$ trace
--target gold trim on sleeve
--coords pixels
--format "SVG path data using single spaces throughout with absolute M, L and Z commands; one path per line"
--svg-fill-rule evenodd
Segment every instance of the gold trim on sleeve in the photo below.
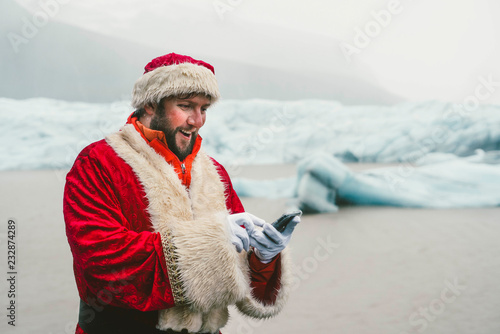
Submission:
M 176 246 L 173 243 L 173 237 L 170 231 L 167 231 L 161 234 L 162 245 L 167 267 L 167 270 L 174 299 L 175 304 L 176 306 L 183 305 L 187 304 L 182 285 L 181 276 L 177 264 L 177 256 L 175 253 Z

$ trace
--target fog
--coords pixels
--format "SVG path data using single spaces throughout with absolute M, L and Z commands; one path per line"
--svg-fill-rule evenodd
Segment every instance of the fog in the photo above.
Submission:
M 492 77 L 493 87 L 479 102 L 484 104 L 499 103 L 498 83 L 500 76 L 500 66 L 496 60 L 500 55 L 499 24 L 495 18 L 500 4 L 490 0 L 470 2 L 442 1 L 349 1 L 251 1 L 204 0 L 188 1 L 108 1 L 104 3 L 94 0 L 82 2 L 63 0 L 6 0 L 0 4 L 2 23 L 0 31 L 6 38 L 1 39 L 0 96 L 18 99 L 41 97 L 84 102 L 110 102 L 128 98 L 133 84 L 140 75 L 145 64 L 154 57 L 170 52 L 186 54 L 208 61 L 215 66 L 223 98 L 232 99 L 258 98 L 288 100 L 315 98 L 333 100 L 348 104 L 394 104 L 399 102 L 436 100 L 467 104 L 467 98 L 475 93 L 480 77 Z

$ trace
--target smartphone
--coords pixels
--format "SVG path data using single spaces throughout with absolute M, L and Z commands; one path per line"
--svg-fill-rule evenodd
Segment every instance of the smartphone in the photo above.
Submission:
M 273 228 L 274 227 L 281 233 L 285 230 L 288 224 L 292 221 L 294 217 L 299 216 L 299 218 L 302 214 L 302 211 L 298 210 L 290 213 L 286 213 L 284 214 L 274 222 L 272 224 Z

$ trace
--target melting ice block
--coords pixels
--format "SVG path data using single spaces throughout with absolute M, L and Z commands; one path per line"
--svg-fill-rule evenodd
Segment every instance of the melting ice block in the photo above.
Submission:
M 479 152 L 477 155 L 464 158 L 448 155 L 429 157 L 421 160 L 420 165 L 404 165 L 374 169 L 356 173 L 352 171 L 338 159 L 326 154 L 315 154 L 303 160 L 298 166 L 298 171 L 296 179 L 281 179 L 277 181 L 254 181 L 248 180 L 235 182 L 237 192 L 241 191 L 244 195 L 267 197 L 263 194 L 273 194 L 273 198 L 280 197 L 295 198 L 298 207 L 305 212 L 336 212 L 338 203 L 346 203 L 356 205 L 379 205 L 405 207 L 440 208 L 484 207 L 500 205 L 500 164 L 496 164 L 498 154 Z M 259 188 L 260 194 L 250 191 Z M 293 191 L 290 184 L 295 184 Z

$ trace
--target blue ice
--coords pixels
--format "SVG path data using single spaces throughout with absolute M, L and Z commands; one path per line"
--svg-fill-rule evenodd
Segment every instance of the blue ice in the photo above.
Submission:
M 361 172 L 353 172 L 337 158 L 327 154 L 315 154 L 301 161 L 298 165 L 297 177 L 272 181 L 237 180 L 235 183 L 237 192 L 245 196 L 293 198 L 297 207 L 306 212 L 337 212 L 339 204 L 364 205 L 376 205 L 421 208 L 455 208 L 500 206 L 500 151 L 487 152 L 479 151 L 475 155 L 463 158 L 448 154 L 437 154 L 426 156 L 413 164 L 402 164 L 398 166 L 372 169 Z

